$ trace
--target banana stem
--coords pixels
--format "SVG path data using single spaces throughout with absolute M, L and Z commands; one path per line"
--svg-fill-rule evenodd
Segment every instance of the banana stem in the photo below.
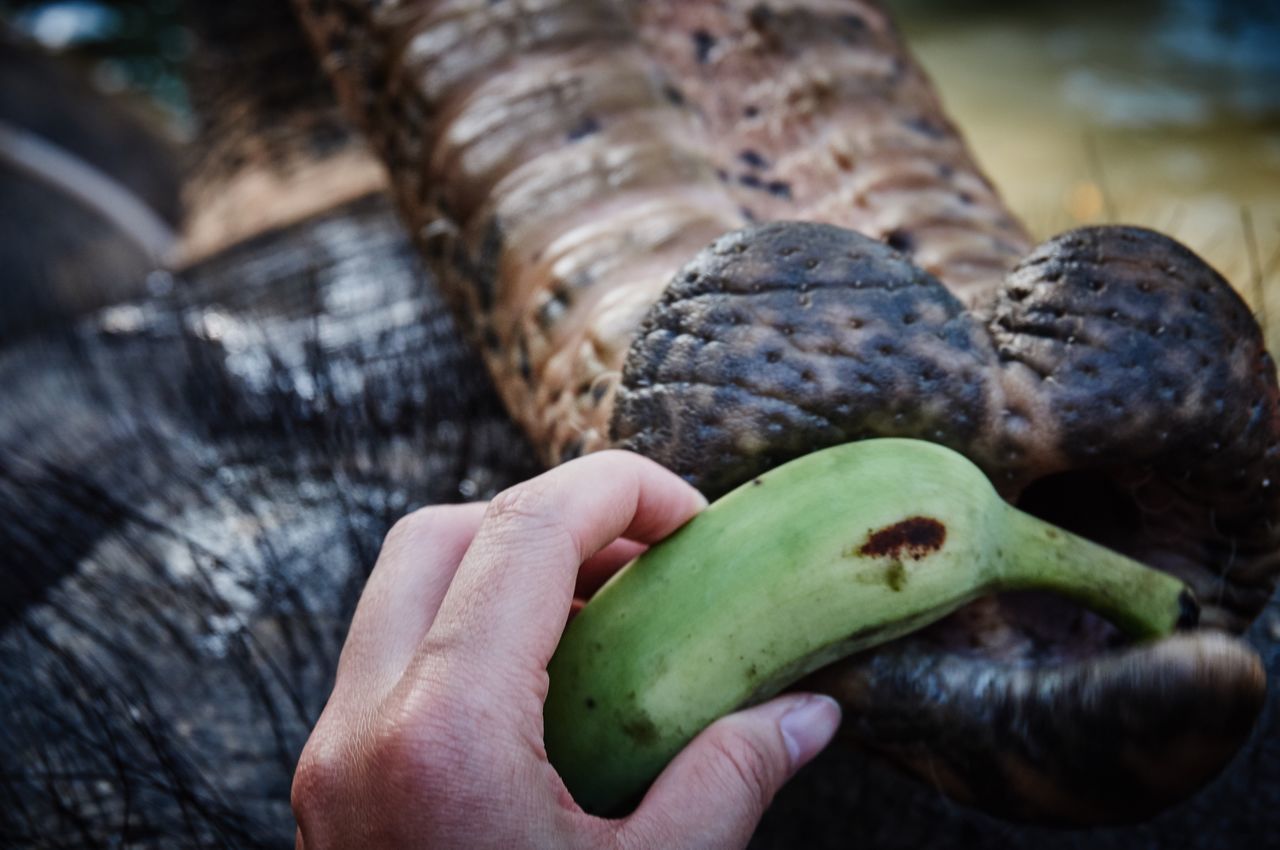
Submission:
M 592 812 L 612 812 L 637 796 L 683 746 L 718 716 L 769 695 L 817 667 L 931 623 L 979 595 L 1005 589 L 1044 589 L 1073 598 L 1139 638 L 1153 638 L 1194 623 L 1198 608 L 1180 581 L 1014 509 L 1001 501 L 982 472 L 963 457 L 934 444 L 885 439 L 836 446 L 792 461 L 727 495 L 616 576 L 569 625 L 550 664 L 544 728 L 547 753 L 577 801 Z
M 1007 534 L 1001 546 L 1003 563 L 998 585 L 1001 590 L 1030 589 L 1049 590 L 1075 600 L 1105 617 L 1127 633 L 1137 638 L 1150 639 L 1195 626 L 1199 617 L 1199 605 L 1189 588 L 1177 579 L 1016 509 L 1009 507 L 1005 528 Z

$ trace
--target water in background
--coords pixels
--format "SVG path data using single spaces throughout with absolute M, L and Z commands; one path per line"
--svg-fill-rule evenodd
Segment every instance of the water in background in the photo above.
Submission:
M 1153 227 L 1181 239 L 1226 275 L 1267 323 L 1271 349 L 1280 349 L 1280 2 L 1186 0 L 1050 3 L 889 0 L 908 42 L 931 74 L 953 119 L 962 129 L 978 159 L 1014 209 L 1040 238 L 1079 224 L 1116 221 Z

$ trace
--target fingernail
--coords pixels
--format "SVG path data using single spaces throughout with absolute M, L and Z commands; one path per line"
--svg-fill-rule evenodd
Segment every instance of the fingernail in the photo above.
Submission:
M 792 770 L 796 770 L 810 760 L 828 744 L 838 728 L 841 718 L 840 705 L 828 695 L 808 694 L 780 718 L 779 727 L 790 757 Z

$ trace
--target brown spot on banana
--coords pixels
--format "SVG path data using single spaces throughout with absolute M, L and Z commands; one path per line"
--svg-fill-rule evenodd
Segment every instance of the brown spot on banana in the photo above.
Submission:
M 872 532 L 858 550 L 858 554 L 869 557 L 909 558 L 918 560 L 942 547 L 946 539 L 946 528 L 944 524 L 930 517 L 912 516 L 885 528 Z

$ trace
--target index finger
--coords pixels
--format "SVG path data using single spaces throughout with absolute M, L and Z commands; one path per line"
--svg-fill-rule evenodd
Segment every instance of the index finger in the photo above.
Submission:
M 545 667 L 555 649 L 569 613 L 578 569 L 582 563 L 619 537 L 650 544 L 662 540 L 706 506 L 706 501 L 696 490 L 670 471 L 638 455 L 621 451 L 605 451 L 574 460 L 499 494 L 491 503 L 441 605 L 427 641 L 438 641 L 479 661 L 515 656 L 522 662 Z

